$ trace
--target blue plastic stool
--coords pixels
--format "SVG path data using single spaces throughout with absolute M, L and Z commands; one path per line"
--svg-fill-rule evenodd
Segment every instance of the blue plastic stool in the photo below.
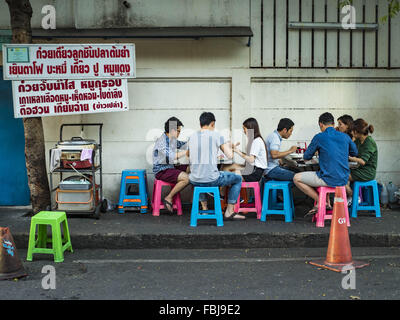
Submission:
M 373 188 L 372 186 L 368 186 L 370 187 L 361 188 L 361 194 L 362 200 L 361 205 L 373 205 Z M 378 195 L 380 195 L 382 190 L 382 188 L 378 182 Z
M 266 182 L 264 186 L 263 201 L 262 208 L 261 221 L 266 222 L 266 215 L 279 214 L 285 216 L 285 222 L 292 222 L 294 217 L 294 205 L 293 196 L 291 190 L 294 184 L 290 181 L 277 181 L 271 180 Z M 279 205 L 276 198 L 277 190 L 283 190 L 283 205 Z M 269 195 L 271 190 L 272 196 Z
M 354 182 L 353 193 L 352 204 L 351 215 L 352 219 L 357 217 L 357 212 L 363 210 L 370 210 L 375 211 L 376 217 L 381 217 L 380 205 L 378 187 L 376 180 L 372 180 L 366 182 L 356 181 Z M 372 188 L 372 199 L 368 199 L 362 203 L 358 203 L 359 194 L 360 188 Z
M 216 219 L 218 227 L 223 226 L 223 215 L 221 205 L 220 195 L 218 187 L 201 187 L 195 186 L 194 188 L 192 205 L 191 214 L 191 218 L 190 227 L 197 227 L 197 219 Z M 199 197 L 200 193 L 212 193 L 214 196 L 214 210 L 199 210 Z
M 123 170 L 122 173 L 121 178 L 120 193 L 118 207 L 118 213 L 125 213 L 125 208 L 130 207 L 140 207 L 140 213 L 147 213 L 148 205 L 147 180 L 147 175 L 145 170 L 139 169 L 134 169 L 130 170 Z M 135 186 L 137 191 L 133 194 L 129 194 L 129 186 Z
M 273 209 L 283 209 L 283 202 L 279 202 L 278 199 L 278 190 L 276 189 L 274 189 L 270 192 L 269 197 L 269 207 Z M 269 182 L 270 181 L 274 182 L 278 182 L 280 181 L 270 179 L 265 176 L 263 176 L 261 180 L 260 187 L 260 194 L 263 195 L 264 193 L 264 189 L 265 183 Z

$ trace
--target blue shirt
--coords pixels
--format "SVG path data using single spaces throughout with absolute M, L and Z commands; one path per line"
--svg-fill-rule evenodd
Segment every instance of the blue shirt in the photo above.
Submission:
M 319 154 L 319 163 L 320 169 L 317 173 L 318 177 L 325 181 L 328 185 L 333 187 L 338 186 L 343 186 L 347 184 L 350 172 L 349 165 L 349 156 L 357 156 L 358 152 L 355 144 L 347 134 L 337 131 L 333 127 L 329 127 L 324 131 L 314 136 L 304 155 L 304 160 L 310 160 L 318 150 Z
M 273 159 L 271 155 L 271 150 L 279 151 L 280 150 L 282 138 L 277 130 L 275 130 L 275 131 L 268 135 L 267 140 L 266 138 L 267 154 L 267 161 L 268 165 L 266 170 L 264 171 L 265 173 L 266 174 L 273 169 L 278 166 L 279 166 L 279 158 Z

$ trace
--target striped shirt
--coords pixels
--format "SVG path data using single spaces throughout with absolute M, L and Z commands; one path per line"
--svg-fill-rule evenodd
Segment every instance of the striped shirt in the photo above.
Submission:
M 153 150 L 153 173 L 155 174 L 161 171 L 168 169 L 174 168 L 174 162 L 177 149 L 181 149 L 185 150 L 187 146 L 186 147 L 186 142 L 183 142 L 176 139 L 170 139 L 164 132 L 156 141 Z

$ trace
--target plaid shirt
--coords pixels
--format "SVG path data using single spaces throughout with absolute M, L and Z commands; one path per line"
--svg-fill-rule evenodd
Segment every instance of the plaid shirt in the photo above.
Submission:
M 153 173 L 156 174 L 161 171 L 168 169 L 174 168 L 174 162 L 177 149 L 182 149 L 180 148 L 186 149 L 186 142 L 183 142 L 176 139 L 169 139 L 167 135 L 164 132 L 156 141 L 153 150 Z

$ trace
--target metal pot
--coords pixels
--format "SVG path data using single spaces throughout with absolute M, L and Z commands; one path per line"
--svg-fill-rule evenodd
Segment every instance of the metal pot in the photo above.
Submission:
M 58 145 L 65 145 L 69 146 L 74 145 L 74 146 L 91 145 L 95 145 L 97 144 L 95 140 L 89 139 L 84 139 L 80 137 L 72 137 L 71 140 L 67 140 L 61 141 L 58 142 Z
M 95 140 L 89 139 L 83 139 L 80 137 L 72 137 L 71 140 L 67 140 L 61 141 L 58 142 L 57 147 L 58 149 L 69 150 L 80 150 L 84 148 L 95 149 L 97 148 L 97 143 Z

